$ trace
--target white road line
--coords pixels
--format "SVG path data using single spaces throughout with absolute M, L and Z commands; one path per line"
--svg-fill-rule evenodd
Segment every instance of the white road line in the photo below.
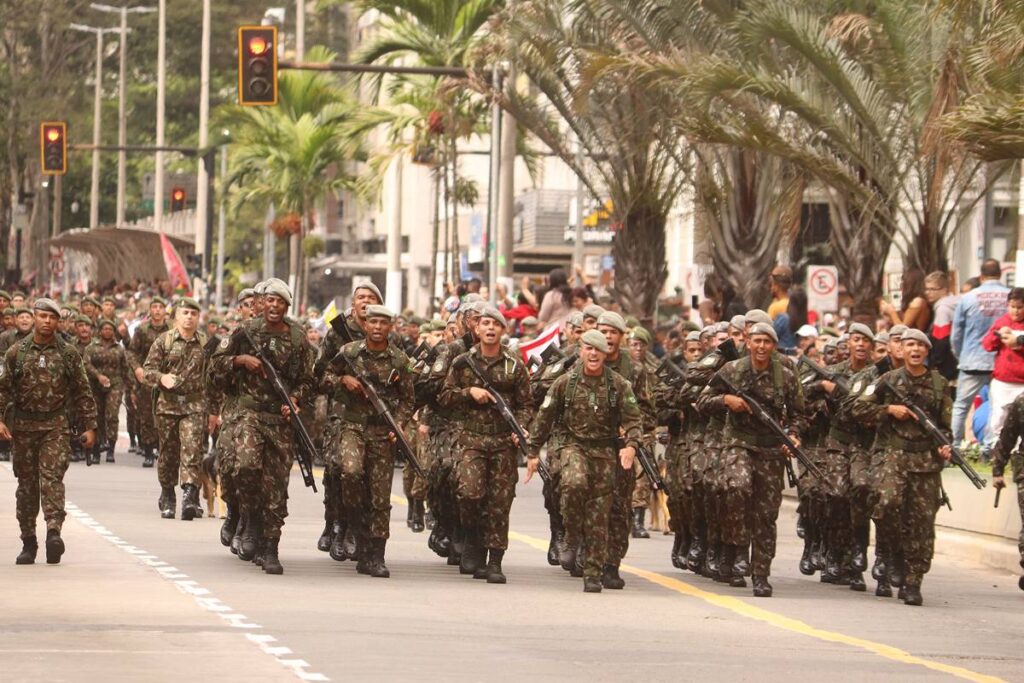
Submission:
M 250 621 L 245 615 L 237 612 L 214 596 L 211 592 L 177 568 L 161 560 L 156 556 L 123 540 L 72 503 L 68 502 L 65 507 L 68 515 L 153 571 L 156 575 L 173 583 L 178 590 L 194 599 L 198 606 L 218 616 L 232 627 L 246 631 L 245 635 L 248 640 L 302 681 L 330 681 L 328 677 L 321 673 L 309 671 L 310 665 L 305 660 L 294 658 L 294 652 L 289 648 L 278 643 L 277 638 L 263 631 L 263 626 Z

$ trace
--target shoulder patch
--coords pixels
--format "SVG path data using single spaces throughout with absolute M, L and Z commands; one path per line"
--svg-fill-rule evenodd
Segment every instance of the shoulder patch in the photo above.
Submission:
M 630 395 L 627 399 L 627 402 L 633 405 L 637 405 L 637 400 L 634 395 Z
M 859 393 L 864 383 L 860 380 L 857 380 L 851 388 L 851 393 L 855 394 Z
M 550 393 L 546 395 L 541 407 L 546 408 L 550 406 L 552 402 L 552 398 Z
M 709 355 L 700 361 L 699 365 L 706 368 L 713 367 L 717 362 L 717 358 L 713 355 Z
M 218 345 L 220 349 L 225 349 L 228 347 L 229 343 L 229 338 L 225 337 Z
M 872 382 L 866 389 L 864 393 L 864 395 L 869 396 L 873 395 L 875 393 L 876 389 L 876 384 Z
M 443 370 L 444 366 L 443 360 L 439 359 L 435 363 L 432 370 L 433 373 L 439 373 Z

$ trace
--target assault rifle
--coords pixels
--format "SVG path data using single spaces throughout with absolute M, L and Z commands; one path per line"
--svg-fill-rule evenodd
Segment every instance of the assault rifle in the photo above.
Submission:
M 660 380 L 666 385 L 670 387 L 677 387 L 685 381 L 685 375 L 682 369 L 666 356 L 657 367 L 654 374 Z
M 342 362 L 345 366 L 345 370 L 359 382 L 365 396 L 378 415 L 395 435 L 397 447 L 420 477 L 426 480 L 427 474 L 417 459 L 413 448 L 397 422 L 371 382 L 364 377 L 351 359 L 344 352 L 339 352 L 332 361 L 332 363 Z M 352 342 L 353 340 L 346 324 L 339 316 L 330 322 L 332 327 L 342 340 L 344 345 Z
M 987 481 L 980 476 L 963 457 L 951 439 L 944 434 L 928 413 L 913 401 L 907 394 L 896 387 L 887 377 L 883 382 L 887 388 L 891 391 L 898 402 L 912 411 L 918 423 L 938 446 L 949 446 L 952 454 L 951 461 L 960 468 L 975 487 L 980 490 L 985 488 Z
M 245 325 L 238 326 L 260 361 L 267 377 L 282 403 L 289 408 L 289 420 L 298 440 L 297 461 L 305 486 L 317 491 L 312 469 L 312 465 L 318 455 L 313 441 L 301 420 L 287 388 L 283 383 L 277 371 L 262 348 L 256 344 Z
M 655 463 L 655 459 L 650 451 L 642 445 L 638 445 L 636 452 L 636 458 L 640 465 L 644 475 L 646 476 L 651 484 L 652 489 L 662 492 L 667 496 L 671 496 L 667 486 L 661 476 Z M 617 445 L 620 449 L 624 447 L 626 442 L 621 438 L 617 438 Z
M 831 371 L 807 357 L 806 355 L 801 355 L 798 361 L 798 366 L 803 365 L 819 377 L 836 385 L 842 390 L 844 394 L 849 392 L 849 383 L 848 378 L 838 373 Z M 801 383 L 805 384 L 809 383 L 810 379 Z
M 793 440 L 782 426 L 754 399 L 750 393 L 741 389 L 733 382 L 719 372 L 714 377 L 712 381 L 718 381 L 732 394 L 744 400 L 748 406 L 754 418 L 771 431 L 774 436 L 778 438 L 782 445 L 802 464 L 806 471 L 823 483 L 835 496 L 839 493 L 825 475 L 809 457 Z M 790 483 L 793 484 L 795 476 L 790 470 Z
M 527 435 L 525 431 L 516 418 L 505 400 L 468 356 L 464 355 L 457 358 L 454 364 L 455 369 L 468 368 L 493 398 L 493 406 L 505 421 L 517 439 L 519 449 L 525 457 L 529 456 Z M 548 483 L 551 479 L 550 473 L 543 460 L 538 458 L 538 472 L 543 482 Z

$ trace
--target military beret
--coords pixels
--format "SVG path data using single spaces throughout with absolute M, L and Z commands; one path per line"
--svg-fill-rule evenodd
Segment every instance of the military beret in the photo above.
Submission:
M 488 304 L 483 298 L 469 302 L 467 312 L 477 315 L 483 315 L 486 308 L 488 308 Z
M 246 300 L 255 296 L 255 290 L 252 288 L 245 288 L 240 291 L 236 300 L 238 304 Z
M 731 318 L 728 324 L 728 326 L 741 331 L 745 331 L 746 320 L 745 316 L 741 315 L 736 315 Z
M 383 317 L 392 320 L 396 317 L 394 312 L 385 306 L 377 304 L 373 304 L 366 307 L 365 317 L 368 319 L 372 317 Z
M 428 326 L 431 331 L 443 331 L 446 327 L 446 323 L 442 320 L 436 318 L 429 321 Z
M 598 317 L 597 322 L 598 325 L 604 325 L 612 327 L 623 333 L 627 331 L 625 320 L 618 313 L 611 311 L 605 311 Z
M 466 294 L 463 298 L 463 303 L 473 303 L 478 302 L 485 301 L 483 297 L 479 294 L 475 292 L 471 292 Z
M 427 334 L 431 331 L 431 327 L 429 323 L 425 323 L 418 326 L 418 334 Z
M 583 321 L 583 313 L 578 310 L 574 310 L 568 317 L 566 321 L 566 325 L 575 327 L 577 328 L 582 327 Z
M 604 308 L 596 304 L 590 304 L 583 308 L 582 314 L 584 318 L 588 317 L 598 319 L 605 312 Z
M 60 316 L 60 306 L 52 298 L 40 297 L 35 300 L 33 304 L 33 309 L 37 310 L 50 312 L 57 316 Z M 32 313 L 27 309 L 23 309 L 27 312 Z
M 848 344 L 849 340 L 849 334 L 845 333 L 838 338 L 838 343 L 841 344 Z
M 909 328 L 902 324 L 897 324 L 890 328 L 889 335 L 891 340 L 897 337 L 902 337 Z
M 823 336 L 836 337 L 837 339 L 840 335 L 839 331 L 833 327 L 826 327 L 822 329 L 821 334 Z
M 415 324 L 416 326 L 429 324 L 429 320 L 420 316 L 414 315 L 410 316 L 406 316 L 410 324 Z
M 194 298 L 188 297 L 183 297 L 176 301 L 175 306 L 179 308 L 188 308 L 197 311 L 197 312 L 202 310 L 199 304 Z M 211 318 L 210 322 L 219 322 L 219 320 L 215 318 Z
M 609 347 L 604 335 L 597 331 L 592 329 L 584 333 L 580 338 L 579 343 L 582 345 L 590 346 L 604 353 L 609 353 Z
M 16 315 L 25 314 L 32 315 L 33 311 L 25 306 L 18 306 L 13 309 L 13 315 L 18 316 Z M 59 316 L 59 310 L 58 313 Z
M 888 344 L 890 340 L 890 335 L 887 331 L 883 331 L 874 336 L 874 341 L 877 345 L 879 343 Z
M 771 324 L 763 322 L 755 322 L 749 333 L 751 337 L 758 335 L 764 335 L 768 336 L 776 343 L 778 343 L 778 336 Z
M 681 330 L 685 332 L 700 331 L 700 327 L 694 321 L 686 320 L 681 325 Z
M 376 285 L 367 281 L 354 286 L 352 294 L 354 298 L 356 292 L 360 289 L 364 289 L 373 293 L 376 297 L 378 302 L 383 302 L 383 298 L 380 291 Z
M 829 338 L 824 345 L 824 349 L 838 349 L 838 339 L 834 338 Z
M 501 312 L 495 307 L 486 304 L 481 312 L 482 317 L 493 319 L 502 324 L 502 326 L 507 326 L 507 321 Z
M 20 297 L 24 299 L 28 296 L 23 291 L 19 290 L 15 290 L 12 294 L 12 298 L 16 298 Z
M 101 318 L 97 320 L 97 328 L 100 329 L 105 325 L 109 326 L 116 330 L 117 326 L 114 321 L 106 318 Z
M 527 325 L 531 325 L 535 326 L 539 324 L 539 320 L 534 316 L 528 316 L 522 319 L 521 324 L 525 326 Z
M 109 303 L 117 304 L 117 302 L 115 298 L 111 296 L 106 296 L 102 298 L 101 302 L 104 303 L 111 302 Z
M 625 323 L 628 328 L 634 328 L 640 326 L 640 320 L 634 316 L 630 315 L 630 316 L 625 317 Z
M 90 303 L 98 307 L 102 304 L 93 296 L 90 295 L 83 298 L 82 301 L 83 304 Z M 14 295 L 17 296 L 17 293 Z
M 650 333 L 644 328 L 638 325 L 632 329 L 630 338 L 643 342 L 649 346 L 652 342 Z
M 282 280 L 272 279 L 267 282 L 264 292 L 264 296 L 277 296 L 284 300 L 290 306 L 292 302 L 292 294 L 290 289 Z
M 925 333 L 919 330 L 911 328 L 905 331 L 902 335 L 901 341 L 904 342 L 912 340 L 925 344 L 929 349 L 932 348 L 932 342 Z
M 94 323 L 90 317 L 83 314 L 79 314 L 74 318 L 75 324 L 86 324 L 92 327 Z
M 11 294 L 4 290 L 0 290 L 0 299 L 3 299 L 9 301 L 12 299 Z
M 698 332 L 697 333 L 697 337 L 698 339 L 716 334 L 717 329 L 718 325 L 716 324 L 714 325 L 708 325 Z M 689 340 L 689 337 L 695 333 L 691 332 L 687 334 L 687 340 Z
M 267 284 L 266 280 L 257 283 L 253 288 L 254 295 L 258 296 L 262 296 L 265 292 Z
M 760 309 L 752 309 L 747 311 L 744 317 L 746 323 L 754 323 L 752 324 L 765 323 L 771 325 L 772 321 L 770 316 L 764 311 Z
M 728 333 L 728 331 L 731 326 L 731 322 L 721 321 L 715 325 L 715 334 L 724 333 Z
M 162 305 L 166 307 L 167 306 L 167 302 L 163 297 L 159 296 L 153 296 L 150 301 L 150 305 L 157 304 Z
M 685 338 L 685 342 L 700 342 L 702 336 L 704 336 L 704 332 L 693 331 L 688 333 Z M 706 332 L 708 328 L 705 328 L 705 332 Z

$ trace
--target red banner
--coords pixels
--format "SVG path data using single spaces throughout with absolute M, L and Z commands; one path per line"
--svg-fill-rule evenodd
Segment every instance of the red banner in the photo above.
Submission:
M 190 295 L 189 279 L 186 270 L 180 257 L 175 248 L 165 234 L 161 233 L 160 237 L 162 254 L 170 283 L 175 290 L 184 292 L 186 295 Z

